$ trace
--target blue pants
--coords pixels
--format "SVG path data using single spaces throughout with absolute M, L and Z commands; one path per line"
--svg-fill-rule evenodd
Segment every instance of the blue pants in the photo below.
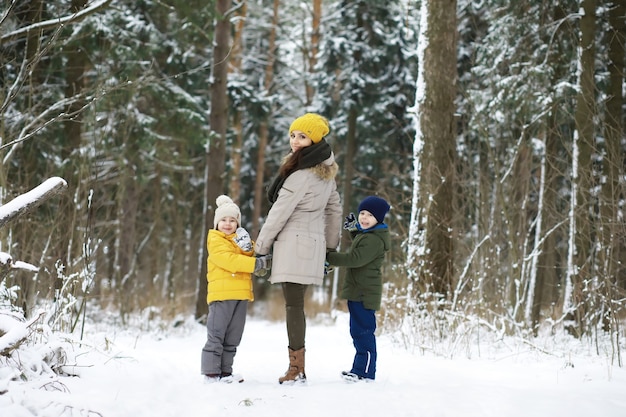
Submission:
M 375 310 L 366 309 L 362 302 L 348 301 L 348 307 L 350 314 L 350 331 L 356 351 L 351 372 L 364 378 L 375 379 L 377 354 L 376 347 L 376 339 L 375 335 L 376 325 Z

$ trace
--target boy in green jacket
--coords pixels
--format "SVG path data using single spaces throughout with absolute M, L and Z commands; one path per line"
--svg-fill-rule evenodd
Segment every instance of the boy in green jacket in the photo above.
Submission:
M 358 205 L 358 222 L 353 213 L 348 214 L 343 228 L 349 231 L 353 240 L 351 245 L 347 252 L 329 252 L 326 259 L 330 265 L 347 267 L 346 275 L 341 295 L 347 302 L 350 315 L 350 332 L 356 352 L 351 371 L 342 371 L 342 378 L 349 382 L 356 382 L 362 380 L 371 381 L 375 379 L 377 353 L 375 336 L 376 324 L 375 312 L 380 309 L 382 294 L 382 275 L 381 270 L 385 252 L 390 249 L 390 236 L 388 227 L 383 221 L 391 206 L 382 198 L 375 196 L 368 196 Z

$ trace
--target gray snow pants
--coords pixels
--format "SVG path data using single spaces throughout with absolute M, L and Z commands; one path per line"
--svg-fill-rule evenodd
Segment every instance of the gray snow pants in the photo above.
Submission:
M 224 301 L 214 301 L 209 304 L 209 310 L 207 320 L 207 340 L 202 350 L 201 363 L 201 373 L 205 375 L 214 374 L 221 375 L 228 374 L 232 374 L 232 367 L 237 348 L 241 341 L 246 319 L 248 300 L 226 300 Z

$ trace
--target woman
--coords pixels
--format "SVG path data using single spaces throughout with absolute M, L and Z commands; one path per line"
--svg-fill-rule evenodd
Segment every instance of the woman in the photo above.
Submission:
M 335 178 L 338 168 L 329 144 L 323 139 L 329 132 L 328 120 L 318 114 L 308 113 L 292 121 L 289 131 L 291 152 L 283 159 L 278 175 L 268 190 L 268 198 L 272 205 L 265 222 L 256 241 L 255 251 L 257 255 L 267 255 L 273 247 L 273 256 L 270 283 L 281 283 L 285 302 L 288 339 L 289 367 L 286 373 L 279 379 L 279 383 L 307 382 L 304 366 L 306 320 L 304 312 L 304 299 L 307 288 L 312 284 L 320 285 L 323 281 L 325 256 L 327 251 L 336 249 L 339 243 L 342 217 L 340 198 L 336 186 Z

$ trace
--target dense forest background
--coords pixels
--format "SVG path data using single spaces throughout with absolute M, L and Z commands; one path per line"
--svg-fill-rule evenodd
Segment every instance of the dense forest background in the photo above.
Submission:
M 388 221 L 394 242 L 383 271 L 386 278 L 382 325 L 393 326 L 408 318 L 418 331 L 427 323 L 442 333 L 458 326 L 483 325 L 497 331 L 531 334 L 542 328 L 564 328 L 577 336 L 609 331 L 618 341 L 626 309 L 626 271 L 624 89 L 625 4 L 618 0 L 509 1 L 313 0 L 309 1 L 85 0 L 16 0 L 0 5 L 0 202 L 4 204 L 52 177 L 62 177 L 68 184 L 66 191 L 0 228 L 0 251 L 40 267 L 39 271 L 3 270 L 0 288 L 0 308 L 30 314 L 42 304 L 71 317 L 58 325 L 72 330 L 90 304 L 125 315 L 146 309 L 168 317 L 193 313 L 199 318 L 205 313 L 206 236 L 217 195 L 227 193 L 241 206 L 244 225 L 255 238 L 269 207 L 264 192 L 288 147 L 287 130 L 292 119 L 308 111 L 320 112 L 332 122 L 329 138 L 341 168 L 338 183 L 347 215 L 368 194 L 379 194 L 393 205 Z M 324 287 L 310 292 L 310 313 L 340 308 L 334 299 L 341 273 L 329 275 Z M 256 304 L 267 307 L 257 314 L 276 315 L 282 301 L 264 279 L 255 279 Z

